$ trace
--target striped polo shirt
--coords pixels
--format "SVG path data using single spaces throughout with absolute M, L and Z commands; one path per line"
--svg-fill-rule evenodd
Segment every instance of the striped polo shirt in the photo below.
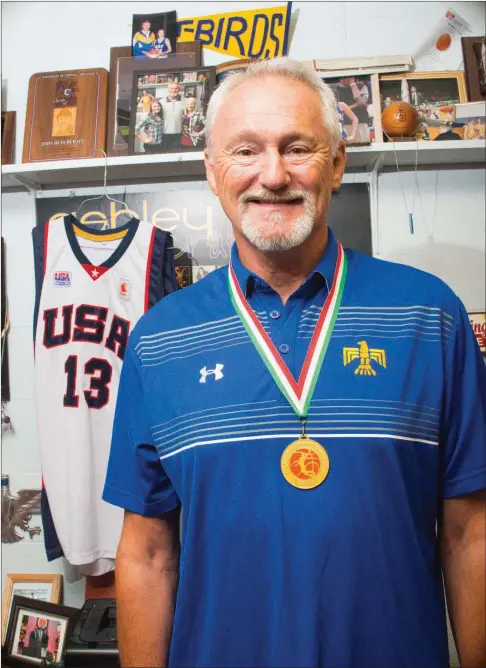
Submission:
M 446 668 L 448 657 L 444 596 L 436 545 L 437 500 L 463 495 L 486 487 L 486 370 L 465 310 L 457 296 L 438 278 L 406 266 L 381 261 L 347 249 L 347 276 L 340 307 L 311 402 L 307 426 L 308 435 L 326 448 L 330 463 L 329 475 L 319 486 L 304 491 L 288 483 L 281 470 L 281 456 L 287 445 L 300 436 L 300 423 L 265 366 L 234 309 L 228 293 L 228 267 L 217 270 L 194 285 L 165 298 L 140 319 L 131 337 L 123 365 L 104 499 L 138 514 L 156 516 L 183 505 L 180 572 L 169 664 L 173 666 L 228 666 L 360 668 Z M 265 281 L 244 269 L 233 247 L 232 262 L 239 286 L 294 377 L 299 376 L 313 330 L 329 290 L 337 257 L 337 243 L 331 232 L 322 260 L 285 305 Z

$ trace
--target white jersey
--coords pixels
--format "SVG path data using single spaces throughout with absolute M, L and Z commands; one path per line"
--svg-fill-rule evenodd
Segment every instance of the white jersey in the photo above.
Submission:
M 72 215 L 35 228 L 33 234 L 36 281 L 36 304 L 34 322 L 36 408 L 43 480 L 42 511 L 47 556 L 50 561 L 62 555 L 85 574 L 99 575 L 112 569 L 121 532 L 123 510 L 102 500 L 120 372 L 130 332 L 143 313 L 164 295 L 176 289 L 171 236 L 148 223 L 133 219 L 126 225 L 115 230 L 98 231 L 80 224 Z

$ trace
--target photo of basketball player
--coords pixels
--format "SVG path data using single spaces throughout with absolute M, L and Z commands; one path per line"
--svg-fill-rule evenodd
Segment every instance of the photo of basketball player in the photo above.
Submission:
M 178 30 L 177 21 L 177 13 L 173 11 L 154 14 L 133 15 L 132 22 L 132 56 L 140 59 L 165 58 L 168 54 L 177 52 L 177 34 Z

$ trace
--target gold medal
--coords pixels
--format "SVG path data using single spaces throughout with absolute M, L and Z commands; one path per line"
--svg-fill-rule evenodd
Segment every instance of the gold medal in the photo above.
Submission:
M 281 458 L 281 466 L 282 474 L 289 483 L 295 487 L 301 489 L 312 489 L 320 485 L 326 478 L 328 474 L 330 466 L 328 454 L 322 445 L 306 436 L 304 431 L 300 438 L 290 444 L 284 451 Z

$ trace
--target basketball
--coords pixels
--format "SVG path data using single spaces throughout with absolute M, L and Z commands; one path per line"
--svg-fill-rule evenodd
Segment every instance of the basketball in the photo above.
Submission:
M 301 448 L 293 454 L 290 460 L 290 468 L 293 474 L 299 479 L 306 480 L 316 475 L 320 469 L 320 463 L 318 455 L 314 452 L 305 448 Z
M 436 46 L 437 50 L 441 51 L 445 51 L 446 50 L 450 47 L 451 43 L 451 35 L 447 33 L 445 33 L 440 35 L 436 42 Z
M 382 126 L 385 133 L 392 137 L 408 136 L 412 136 L 415 132 L 417 125 L 418 115 L 416 110 L 411 104 L 401 101 L 389 103 L 382 113 Z

